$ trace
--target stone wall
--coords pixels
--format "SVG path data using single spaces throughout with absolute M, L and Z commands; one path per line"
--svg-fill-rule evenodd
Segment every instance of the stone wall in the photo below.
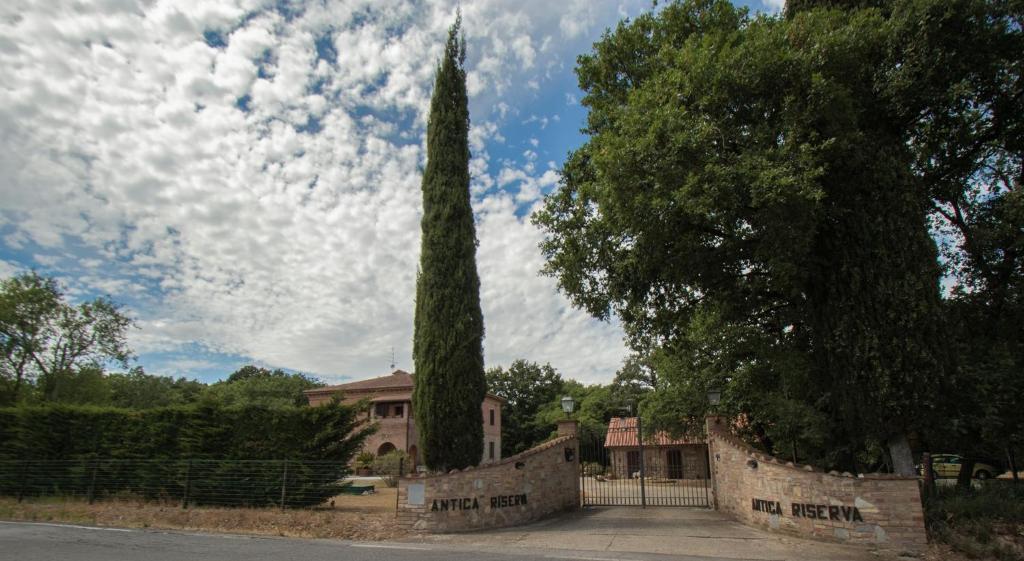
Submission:
M 926 543 L 923 512 L 917 479 L 884 474 L 869 474 L 858 477 L 845 473 L 825 473 L 812 467 L 782 461 L 754 450 L 730 433 L 723 419 L 709 418 L 707 427 L 717 508 L 745 523 L 766 529 L 833 541 L 867 544 L 885 544 L 893 547 L 916 548 Z
M 441 475 L 405 477 L 399 481 L 397 518 L 399 526 L 417 531 L 441 533 L 510 526 L 526 523 L 560 512 L 579 508 L 579 478 L 578 442 L 574 433 L 555 439 L 525 452 L 496 463 Z

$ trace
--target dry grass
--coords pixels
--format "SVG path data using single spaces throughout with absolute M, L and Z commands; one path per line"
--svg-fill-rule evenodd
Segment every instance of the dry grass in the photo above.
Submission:
M 406 534 L 395 526 L 395 489 L 391 488 L 366 496 L 339 496 L 334 499 L 334 505 L 316 509 L 286 510 L 263 508 L 224 508 L 194 507 L 186 510 L 177 505 L 163 505 L 143 502 L 123 501 L 98 502 L 92 505 L 83 500 L 42 499 L 19 502 L 9 498 L 0 498 L 0 519 L 13 520 L 56 522 L 130 528 L 152 528 L 222 533 L 254 534 L 309 538 L 327 538 L 376 541 L 397 538 Z

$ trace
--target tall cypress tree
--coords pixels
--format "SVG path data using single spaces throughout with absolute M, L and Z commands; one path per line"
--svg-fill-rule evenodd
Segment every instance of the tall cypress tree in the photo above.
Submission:
M 413 349 L 416 374 L 413 407 L 424 464 L 432 470 L 460 469 L 479 463 L 483 453 L 482 402 L 486 392 L 482 344 L 484 329 L 479 299 L 479 280 L 475 260 L 477 242 L 469 192 L 468 99 L 465 81 L 465 40 L 460 38 L 461 15 L 450 29 L 443 59 L 437 69 L 427 131 L 427 164 L 422 181 L 423 203 L 420 267 L 417 283 Z

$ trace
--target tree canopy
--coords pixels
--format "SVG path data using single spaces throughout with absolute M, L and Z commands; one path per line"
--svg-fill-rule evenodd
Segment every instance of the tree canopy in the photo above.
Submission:
M 126 366 L 132 355 L 126 341 L 127 331 L 132 322 L 110 298 L 100 297 L 74 305 L 66 303 L 64 292 L 56 280 L 31 272 L 0 280 L 0 403 L 15 403 L 23 397 L 27 384 L 36 384 L 46 399 L 57 400 L 65 390 L 63 382 L 85 370 L 95 372 L 110 362 Z
M 275 407 L 304 406 L 309 403 L 303 391 L 325 386 L 318 380 L 300 373 L 291 374 L 279 369 L 271 370 L 247 364 L 230 375 L 227 379 L 210 385 L 206 393 L 211 398 L 225 405 L 261 405 Z
M 679 1 L 619 25 L 578 60 L 577 72 L 588 113 L 586 144 L 572 153 L 563 168 L 563 185 L 533 218 L 545 231 L 546 270 L 573 302 L 597 317 L 619 316 L 635 349 L 661 352 L 664 386 L 650 406 L 675 410 L 661 419 L 677 424 L 703 411 L 704 393 L 713 386 L 725 388 L 723 409 L 747 416 L 747 425 L 764 443 L 797 441 L 808 451 L 827 437 L 832 453 L 816 460 L 854 470 L 879 446 L 888 446 L 901 472 L 910 469 L 907 436 L 926 429 L 928 411 L 938 403 L 940 385 L 960 372 L 947 343 L 950 332 L 938 283 L 945 263 L 965 263 L 971 280 L 987 268 L 974 265 L 969 228 L 958 226 L 958 207 L 980 211 L 963 224 L 984 223 L 984 209 L 1017 192 L 1020 176 L 1020 2 L 913 0 L 886 2 L 790 2 L 785 17 L 753 16 L 723 0 Z M 1020 215 L 1004 212 L 990 259 L 1003 264 L 1020 239 Z M 932 226 L 943 217 L 952 229 L 940 262 Z
M 515 361 L 506 369 L 499 366 L 487 370 L 486 375 L 489 391 L 507 401 L 502 408 L 502 456 L 507 457 L 528 449 L 545 440 L 551 433 L 553 425 L 538 418 L 538 414 L 543 407 L 561 399 L 564 384 L 561 376 L 550 364 L 540 365 L 520 359 Z

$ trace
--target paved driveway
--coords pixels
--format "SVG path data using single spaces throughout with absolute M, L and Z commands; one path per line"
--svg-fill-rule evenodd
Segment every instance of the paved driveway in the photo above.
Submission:
M 509 551 L 515 548 L 538 550 L 553 549 L 613 553 L 613 558 L 625 553 L 657 554 L 706 559 L 802 561 L 862 561 L 886 558 L 865 548 L 815 542 L 771 534 L 739 524 L 712 510 L 700 508 L 671 508 L 593 507 L 581 512 L 515 528 L 458 534 L 424 536 L 417 541 L 456 546 L 476 546 Z M 606 556 L 594 555 L 595 560 Z

